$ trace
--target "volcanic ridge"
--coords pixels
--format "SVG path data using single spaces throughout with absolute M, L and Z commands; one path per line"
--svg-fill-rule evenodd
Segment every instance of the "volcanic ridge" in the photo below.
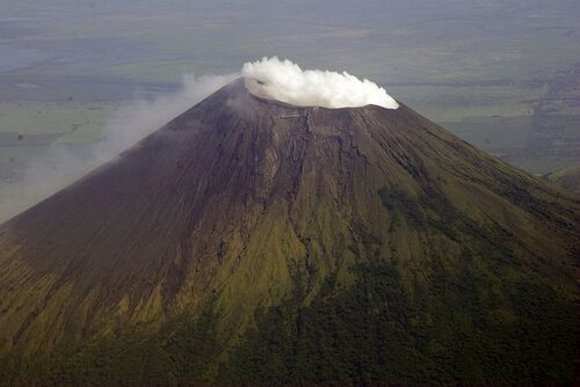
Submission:
M 573 381 L 578 354 L 577 291 L 573 270 L 580 255 L 580 201 L 574 196 L 482 152 L 400 103 L 389 109 L 374 105 L 332 109 L 319 106 L 298 106 L 257 96 L 246 89 L 247 80 L 238 78 L 99 169 L 0 226 L 0 378 L 9 384 L 116 383 L 326 383 L 552 383 Z

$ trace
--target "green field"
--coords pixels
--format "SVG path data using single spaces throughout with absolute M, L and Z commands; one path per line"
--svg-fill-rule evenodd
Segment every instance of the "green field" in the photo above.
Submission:
M 69 103 L 69 104 L 42 102 L 0 103 L 0 132 L 15 132 L 25 135 L 32 135 L 40 133 L 62 133 L 61 141 L 69 142 L 75 141 L 84 142 L 92 140 L 105 124 L 108 117 L 111 113 L 111 106 L 106 105 Z

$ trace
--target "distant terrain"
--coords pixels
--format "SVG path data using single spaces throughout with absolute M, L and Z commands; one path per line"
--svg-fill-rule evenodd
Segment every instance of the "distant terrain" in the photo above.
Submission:
M 542 175 L 580 162 L 580 8 L 575 1 L 476 0 L 471 2 L 414 0 L 389 2 L 370 0 L 360 4 L 348 1 L 277 1 L 243 0 L 220 2 L 175 0 L 160 2 L 150 0 L 94 1 L 53 0 L 49 3 L 36 0 L 0 3 L 0 201 L 3 187 L 19 179 L 31 159 L 46 157 L 48 145 L 72 147 L 93 141 L 117 107 L 137 99 L 149 99 L 175 91 L 184 73 L 206 74 L 236 72 L 243 62 L 267 55 L 287 56 L 308 68 L 342 69 L 383 84 L 392 95 L 473 144 L 535 174 Z M 14 141 L 20 134 L 24 141 Z

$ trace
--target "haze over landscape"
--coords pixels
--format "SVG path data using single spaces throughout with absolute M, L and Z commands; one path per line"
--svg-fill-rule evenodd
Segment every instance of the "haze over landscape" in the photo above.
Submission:
M 112 385 L 170 383 L 293 385 L 474 384 L 567 384 L 578 380 L 580 229 L 580 9 L 574 1 L 505 0 L 307 1 L 230 0 L 225 2 L 129 0 L 92 2 L 26 0 L 0 6 L 0 362 L 0 385 Z
M 103 128 L 110 127 L 119 106 L 137 104 L 179 91 L 183 74 L 208 75 L 237 73 L 242 63 L 272 55 L 291 59 L 305 68 L 344 70 L 388 88 L 390 94 L 479 147 L 539 175 L 579 163 L 578 67 L 580 47 L 578 35 L 579 8 L 574 0 L 540 1 L 492 0 L 468 2 L 454 1 L 367 1 L 360 3 L 348 1 L 232 1 L 221 2 L 172 0 L 166 3 L 148 0 L 83 2 L 64 0 L 45 2 L 25 0 L 0 4 L 0 146 L 0 203 L 15 196 L 4 189 L 22 178 L 32 159 L 45 168 L 57 168 L 49 163 L 54 153 L 84 153 L 84 145 L 98 138 Z

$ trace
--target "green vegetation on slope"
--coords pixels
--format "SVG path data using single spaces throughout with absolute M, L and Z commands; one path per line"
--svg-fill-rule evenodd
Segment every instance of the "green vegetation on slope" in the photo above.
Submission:
M 228 360 L 219 362 L 220 340 L 215 331 L 216 316 L 206 314 L 194 324 L 187 317 L 169 323 L 155 334 L 127 330 L 98 340 L 87 346 L 60 349 L 49 358 L 25 360 L 6 357 L 1 359 L 0 375 L 7 384 L 38 382 L 57 385 L 76 382 L 91 384 L 213 381 L 228 382 L 260 382 L 268 385 L 304 381 L 316 382 L 334 380 L 345 382 L 384 381 L 412 383 L 485 383 L 504 382 L 525 383 L 572 380 L 573 374 L 573 358 L 579 341 L 573 313 L 573 299 L 564 299 L 548 286 L 516 278 L 512 281 L 500 284 L 482 276 L 476 264 L 467 264 L 463 272 L 452 279 L 434 259 L 430 289 L 415 285 L 411 293 L 404 288 L 397 270 L 392 264 L 358 265 L 354 270 L 356 280 L 354 285 L 345 289 L 337 288 L 332 277 L 327 280 L 321 294 L 309 305 L 303 305 L 302 281 L 297 276 L 295 292 L 284 305 L 258 310 L 255 316 L 256 325 L 243 336 Z M 501 271 L 515 270 L 507 265 Z
M 580 166 L 574 166 L 570 167 L 564 168 L 549 174 L 545 175 L 544 178 L 570 191 L 580 194 Z
M 498 286 L 482 277 L 475 265 L 466 267 L 465 271 L 455 278 L 449 278 L 440 270 L 433 271 L 432 290 L 417 286 L 412 293 L 405 291 L 396 270 L 388 264 L 358 266 L 355 270 L 357 278 L 354 286 L 337 293 L 330 279 L 323 294 L 310 305 L 303 307 L 298 299 L 286 306 L 259 311 L 256 316 L 257 326 L 247 334 L 222 375 L 227 380 L 272 382 L 341 380 L 354 382 L 383 381 L 417 383 L 449 383 L 458 382 L 479 383 L 508 382 L 529 383 L 541 381 L 572 380 L 573 361 L 577 340 L 574 320 L 570 312 L 574 306 L 571 300 L 553 302 L 558 298 L 551 288 L 519 279 Z
M 49 355 L 39 356 L 4 355 L 0 359 L 0 385 L 21 385 L 35 384 L 59 386 L 65 384 L 88 384 L 105 385 L 131 383 L 137 384 L 150 383 L 171 383 L 179 381 L 204 381 L 220 349 L 215 331 L 215 317 L 210 312 L 206 312 L 197 319 L 183 315 L 173 319 L 156 332 L 152 332 L 149 326 L 143 325 L 130 326 L 101 337 L 93 339 L 88 343 L 79 342 L 78 338 L 68 337 Z

